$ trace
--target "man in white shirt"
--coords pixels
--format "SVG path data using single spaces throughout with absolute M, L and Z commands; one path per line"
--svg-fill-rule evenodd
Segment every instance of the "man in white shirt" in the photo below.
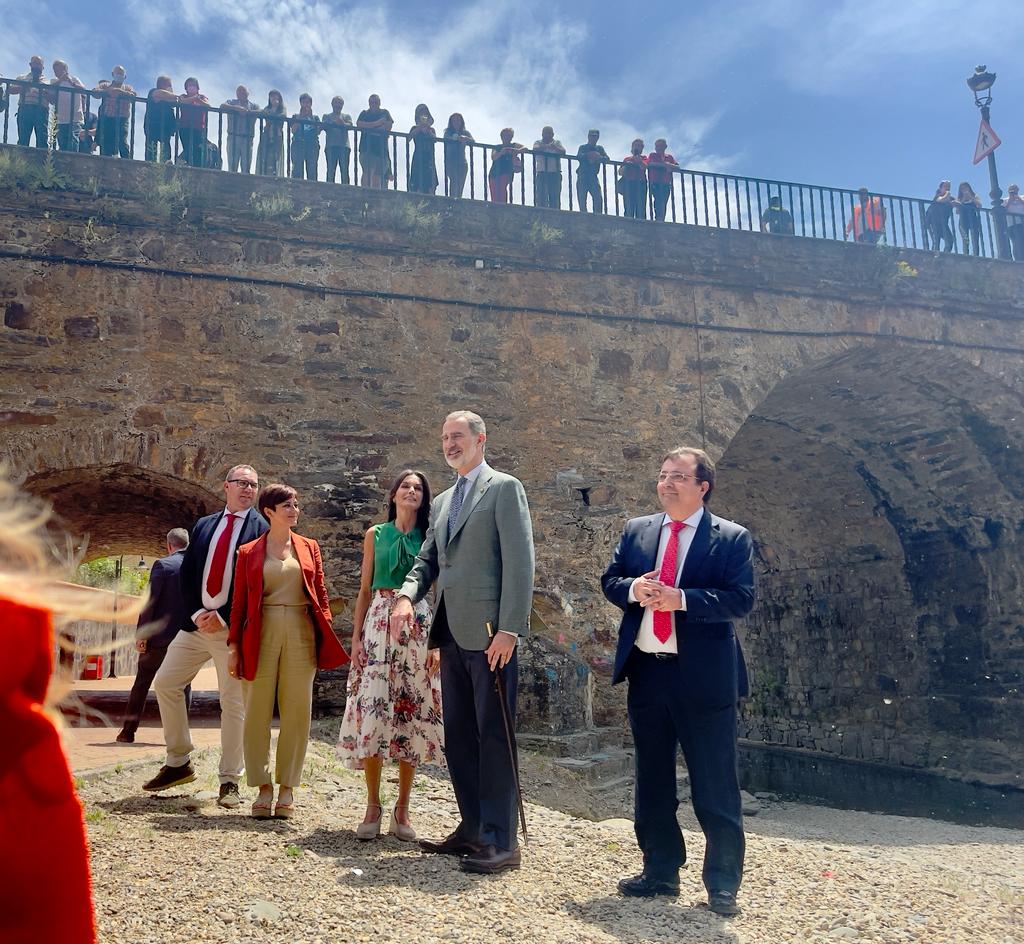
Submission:
M 167 753 L 165 765 L 142 789 L 156 792 L 196 780 L 190 757 L 194 748 L 190 735 L 184 690 L 211 659 L 216 665 L 221 712 L 221 749 L 219 805 L 232 809 L 240 804 L 238 784 L 243 768 L 243 736 L 244 710 L 241 682 L 227 671 L 229 653 L 227 642 L 235 557 L 238 547 L 260 537 L 269 527 L 254 506 L 259 490 L 258 474 L 250 465 L 237 465 L 229 470 L 223 485 L 227 507 L 196 522 L 180 571 L 180 583 L 188 621 L 168 647 L 166 656 L 152 685 L 158 700 Z
M 80 135 L 83 127 L 86 101 L 83 84 L 77 77 L 70 75 L 67 63 L 59 59 L 52 64 L 55 77 L 51 81 L 50 97 L 56 106 L 57 118 L 57 128 L 56 145 L 61 150 L 78 151 Z
M 681 446 L 665 455 L 656 485 L 664 512 L 629 520 L 601 583 L 606 597 L 623 611 L 612 684 L 629 679 L 628 712 L 636 750 L 635 833 L 644 858 L 642 874 L 619 881 L 619 892 L 630 897 L 679 896 L 679 868 L 685 863 L 685 844 L 677 821 L 676 748 L 681 747 L 690 777 L 693 807 L 707 841 L 703 875 L 710 910 L 721 915 L 737 914 L 736 895 L 743 874 L 744 840 L 737 763 L 737 699 L 747 694 L 746 670 L 732 622 L 749 614 L 754 602 L 753 549 L 750 534 L 741 526 L 712 514 L 706 507 L 714 487 L 715 467 L 705 451 Z
M 17 77 L 16 81 L 10 84 L 9 93 L 19 95 L 19 103 L 16 116 L 19 146 L 30 146 L 34 134 L 36 148 L 44 148 L 48 147 L 49 115 L 49 82 L 43 77 L 44 63 L 41 56 L 32 56 L 29 63 L 31 71 Z

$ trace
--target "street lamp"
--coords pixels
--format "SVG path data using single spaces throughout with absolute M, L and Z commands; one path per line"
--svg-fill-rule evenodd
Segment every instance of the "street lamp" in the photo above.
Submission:
M 990 195 L 992 202 L 992 213 L 995 224 L 997 258 L 1010 261 L 1011 257 L 1007 228 L 1005 208 L 1002 201 L 1002 191 L 999 185 L 995 159 L 993 150 L 988 153 L 987 157 L 991 188 Z M 966 81 L 974 96 L 975 104 L 980 108 L 982 120 L 988 125 L 990 118 L 991 88 L 996 79 L 996 74 L 988 72 L 986 65 L 979 65 Z

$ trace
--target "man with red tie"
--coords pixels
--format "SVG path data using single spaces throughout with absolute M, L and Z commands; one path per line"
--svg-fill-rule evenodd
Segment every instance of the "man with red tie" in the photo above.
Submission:
M 706 507 L 714 487 L 715 465 L 703 450 L 681 446 L 666 454 L 656 484 L 664 512 L 629 520 L 601 582 L 606 598 L 623 610 L 612 684 L 628 679 L 628 713 L 635 744 L 635 833 L 644 858 L 642 874 L 619 881 L 619 892 L 630 897 L 679 896 L 679 871 L 687 855 L 677 818 L 676 757 L 680 746 L 688 769 L 694 810 L 707 842 L 702 876 L 710 910 L 721 915 L 737 914 L 736 895 L 741 881 L 745 848 L 738 777 L 736 717 L 738 699 L 748 693 L 746 668 L 732 622 L 749 614 L 754 602 L 753 549 L 749 531 L 733 522 L 714 516 Z
M 181 590 L 189 620 L 168 647 L 167 654 L 154 680 L 167 752 L 164 767 L 142 788 L 148 791 L 160 791 L 196 780 L 190 760 L 192 749 L 184 690 L 211 658 L 216 666 L 221 713 L 221 748 L 219 805 L 232 809 L 240 804 L 238 784 L 243 768 L 243 737 L 244 707 L 240 680 L 229 675 L 227 642 L 236 550 L 269 530 L 267 523 L 254 507 L 259 488 L 258 474 L 250 465 L 238 465 L 230 469 L 223 485 L 226 496 L 226 509 L 198 520 L 180 569 Z

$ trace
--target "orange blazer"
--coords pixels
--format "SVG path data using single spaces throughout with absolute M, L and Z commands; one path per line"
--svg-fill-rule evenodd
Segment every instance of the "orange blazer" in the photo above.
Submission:
M 262 623 L 263 569 L 266 557 L 267 534 L 240 547 L 237 551 L 228 645 L 237 645 L 239 653 L 239 677 L 252 681 L 255 677 L 259 658 Z M 348 663 L 349 657 L 334 634 L 319 543 L 292 532 L 292 547 L 301 568 L 305 593 L 310 601 L 316 637 L 317 668 L 332 669 Z
M 0 641 L 3 645 L 4 664 L 0 679 L 0 728 L 5 734 L 0 760 L 0 836 L 6 852 L 0 858 L 0 896 L 4 901 L 0 915 L 0 938 L 5 942 L 60 942 L 64 944 L 95 944 L 95 932 L 83 811 L 78 799 L 56 728 L 43 708 L 51 672 L 52 635 L 50 614 L 0 598 Z

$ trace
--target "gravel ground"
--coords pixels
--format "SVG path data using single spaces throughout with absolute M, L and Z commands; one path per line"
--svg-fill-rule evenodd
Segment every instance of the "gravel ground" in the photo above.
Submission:
M 391 837 L 364 844 L 353 837 L 366 803 L 360 775 L 336 765 L 330 744 L 314 741 L 309 752 L 304 788 L 296 793 L 297 811 L 293 821 L 254 821 L 247 814 L 254 791 L 243 787 L 244 806 L 233 812 L 216 807 L 216 751 L 197 756 L 198 782 L 157 798 L 139 789 L 156 765 L 111 771 L 80 784 L 91 842 L 95 900 L 102 944 L 183 944 L 187 942 L 279 942 L 287 944 L 474 942 L 745 942 L 769 944 L 845 941 L 998 944 L 1019 944 L 1024 938 L 1024 831 L 965 827 L 925 820 L 842 811 L 795 803 L 770 802 L 748 821 L 747 871 L 739 899 L 745 913 L 729 921 L 708 913 L 699 877 L 704 842 L 688 807 L 680 810 L 692 865 L 683 872 L 679 900 L 635 901 L 616 896 L 615 881 L 639 870 L 639 858 L 628 819 L 584 820 L 554 807 L 585 815 L 593 807 L 581 785 L 540 757 L 524 756 L 524 784 L 528 795 L 527 816 L 531 835 L 521 871 L 494 877 L 468 876 L 448 857 L 427 856 Z M 440 838 L 454 825 L 456 806 L 446 775 L 428 771 L 418 775 L 410 816 L 421 835 Z M 390 780 L 384 795 L 393 799 L 396 785 Z M 596 808 L 607 813 L 607 797 Z

